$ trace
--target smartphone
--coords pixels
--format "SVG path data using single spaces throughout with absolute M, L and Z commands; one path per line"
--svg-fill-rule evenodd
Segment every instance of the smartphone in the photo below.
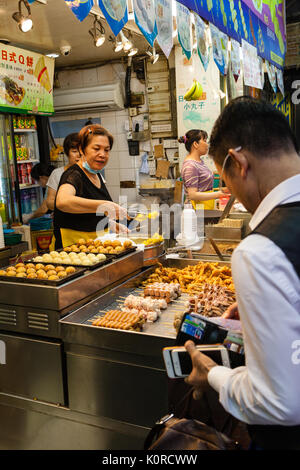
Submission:
M 199 314 L 195 313 L 185 313 L 185 314 L 182 320 L 176 340 L 176 344 L 182 345 L 188 340 L 193 340 L 195 344 L 210 344 L 223 343 L 224 340 L 227 334 L 227 330 Z
M 192 370 L 192 362 L 190 356 L 184 347 L 172 347 L 168 348 L 164 348 L 163 351 L 164 359 L 168 358 L 167 363 L 165 359 L 166 369 L 167 373 L 170 378 L 180 378 L 188 376 Z M 223 366 L 230 367 L 230 361 L 228 351 L 223 345 L 199 345 L 195 347 L 208 356 L 218 364 Z
M 175 374 L 175 372 L 172 360 L 171 352 L 173 348 L 172 347 L 168 347 L 163 349 L 163 357 L 167 374 L 169 378 L 177 378 Z

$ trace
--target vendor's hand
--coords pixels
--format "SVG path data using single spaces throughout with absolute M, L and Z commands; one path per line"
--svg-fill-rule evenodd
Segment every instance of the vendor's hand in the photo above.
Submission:
M 209 370 L 218 365 L 214 361 L 204 354 L 197 350 L 195 344 L 189 340 L 184 345 L 192 360 L 193 368 L 191 373 L 185 380 L 186 383 L 194 387 L 193 398 L 196 399 L 200 399 L 205 389 L 208 385 L 207 377 Z
M 221 192 L 224 196 L 224 194 L 228 195 L 231 195 L 230 190 L 226 187 L 221 187 Z
M 31 214 L 23 214 L 22 217 L 23 224 L 28 224 L 28 222 L 29 222 L 31 218 Z
M 116 233 L 121 234 L 128 235 L 130 232 L 130 230 L 124 225 L 116 222 L 112 220 L 110 220 L 109 223 L 109 228 Z
M 238 310 L 238 306 L 237 301 L 230 306 L 228 308 L 224 313 L 222 316 L 223 318 L 230 319 L 238 320 L 240 319 Z
M 99 206 L 99 212 L 103 213 L 110 219 L 116 220 L 129 219 L 128 215 L 127 210 L 122 207 L 119 205 L 111 201 L 107 201 Z

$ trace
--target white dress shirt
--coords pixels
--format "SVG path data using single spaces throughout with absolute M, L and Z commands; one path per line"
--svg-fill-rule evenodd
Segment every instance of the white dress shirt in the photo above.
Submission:
M 254 234 L 245 238 L 235 250 L 232 257 L 232 273 L 235 286 L 240 317 L 243 331 L 246 359 L 246 365 L 232 370 L 225 367 L 217 366 L 210 370 L 208 377 L 209 384 L 219 393 L 220 402 L 227 411 L 240 420 L 249 424 L 284 425 L 292 426 L 300 424 L 300 280 L 293 266 L 281 250 L 269 239 L 261 235 Z M 300 174 L 286 180 L 277 186 L 264 198 L 254 214 L 249 224 L 252 231 L 277 205 L 300 201 Z

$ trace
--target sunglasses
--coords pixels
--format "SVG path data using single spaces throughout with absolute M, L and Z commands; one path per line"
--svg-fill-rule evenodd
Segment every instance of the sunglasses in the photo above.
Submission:
M 223 163 L 220 175 L 219 184 L 219 191 L 222 191 L 223 176 L 225 168 L 226 165 L 228 160 L 228 159 L 232 156 L 228 153 L 225 158 L 223 162 Z M 233 150 L 237 152 L 241 151 L 242 147 L 240 146 L 236 148 Z

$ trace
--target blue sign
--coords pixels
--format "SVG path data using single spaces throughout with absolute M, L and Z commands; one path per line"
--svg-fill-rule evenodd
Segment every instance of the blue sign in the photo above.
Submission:
M 135 22 L 144 36 L 151 46 L 153 46 L 157 33 L 156 15 L 155 8 L 154 0 L 133 0 L 133 5 L 135 20 Z
M 258 55 L 271 62 L 279 68 L 283 68 L 285 53 L 285 46 L 279 38 L 277 34 L 262 21 L 255 14 L 243 1 L 239 0 L 177 0 L 181 3 L 215 26 L 230 37 L 240 42 L 243 38 L 252 45 L 256 47 L 258 51 Z
M 70 0 L 65 0 L 65 2 L 75 15 L 79 21 L 83 21 L 88 15 L 93 6 L 93 0 L 74 0 L 68 1 Z
M 122 29 L 128 21 L 128 13 L 127 0 L 120 0 L 117 2 L 109 0 L 98 0 L 98 4 L 110 27 L 114 35 L 117 36 Z

